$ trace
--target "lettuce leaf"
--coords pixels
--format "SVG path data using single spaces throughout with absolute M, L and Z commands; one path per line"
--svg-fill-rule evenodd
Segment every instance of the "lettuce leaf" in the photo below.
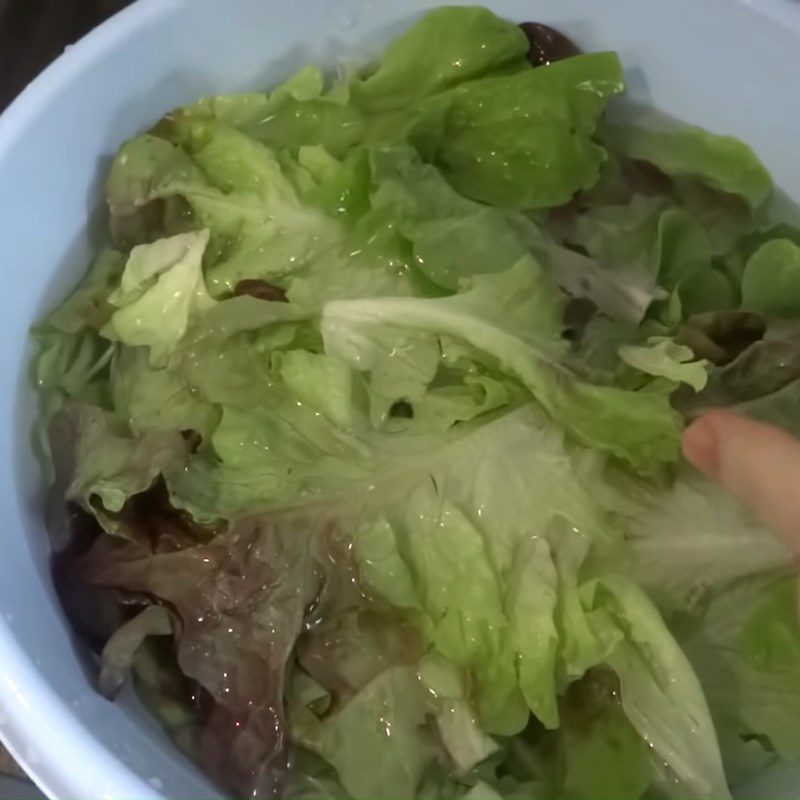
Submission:
M 729 796 L 714 727 L 700 684 L 687 659 L 644 593 L 629 582 L 611 578 L 602 578 L 581 588 L 582 597 L 592 628 L 598 636 L 613 645 L 605 662 L 615 670 L 620 680 L 622 706 L 632 725 L 651 747 L 654 768 L 658 774 L 655 785 L 668 796 L 717 798 Z
M 427 712 L 426 693 L 414 669 L 407 667 L 395 667 L 383 671 L 345 704 L 342 708 L 319 723 L 313 737 L 307 736 L 303 745 L 317 752 L 335 768 L 345 790 L 354 798 L 388 798 L 413 796 L 423 771 L 435 756 L 435 742 L 424 726 Z M 380 763 L 383 768 L 379 771 L 363 768 L 365 763 Z
M 374 335 L 389 325 L 454 337 L 495 360 L 499 369 L 521 381 L 548 413 L 583 443 L 609 452 L 645 472 L 675 460 L 679 432 L 666 397 L 647 392 L 630 392 L 611 386 L 595 386 L 576 381 L 558 359 L 564 351 L 558 319 L 561 301 L 533 259 L 524 259 L 502 275 L 475 278 L 466 291 L 451 298 L 425 300 L 393 298 L 329 303 L 324 309 L 321 327 L 327 350 L 358 368 L 366 369 L 363 352 Z M 396 363 L 404 364 L 403 352 L 394 354 Z
M 561 435 L 530 406 L 508 414 L 460 438 L 416 474 L 400 505 L 386 505 L 378 518 L 362 525 L 356 539 L 356 551 L 365 582 L 385 600 L 409 612 L 445 659 L 472 672 L 478 711 L 485 730 L 510 735 L 525 726 L 528 707 L 550 728 L 559 724 L 556 697 L 558 657 L 569 646 L 561 641 L 561 625 L 571 624 L 562 606 L 562 593 L 570 597 L 569 580 L 577 586 L 577 572 L 592 541 L 602 549 L 613 548 L 614 539 L 589 497 L 581 491 Z M 566 531 L 558 520 L 570 520 Z M 575 543 L 574 556 L 566 554 Z
M 563 794 L 569 797 L 623 798 L 637 798 L 645 794 L 650 786 L 653 775 L 648 743 L 639 735 L 626 716 L 619 699 L 619 681 L 616 675 L 606 668 L 597 668 L 590 671 L 580 680 L 570 686 L 563 699 L 564 723 L 560 733 L 559 745 L 564 761 Z
M 109 296 L 108 303 L 115 309 L 100 333 L 105 337 L 132 347 L 149 347 L 152 361 L 156 363 L 164 361 L 185 334 L 193 317 L 210 309 L 215 302 L 208 294 L 202 271 L 202 258 L 209 239 L 208 230 L 195 233 L 187 233 L 134 248 L 122 274 L 119 287 Z
M 707 380 L 706 362 L 694 360 L 694 354 L 690 348 L 676 343 L 667 337 L 652 337 L 645 346 L 623 345 L 619 350 L 620 357 L 624 362 L 638 370 L 655 377 L 661 377 L 677 383 L 686 383 L 698 393 L 705 387 Z
M 526 36 L 519 27 L 480 7 L 443 7 L 432 11 L 408 31 L 397 38 L 385 52 L 377 69 L 355 87 L 360 105 L 371 111 L 402 108 L 457 85 L 479 78 L 492 71 L 522 67 L 529 46 Z
M 798 300 L 800 289 L 800 247 L 788 239 L 772 239 L 760 247 L 747 262 L 742 279 L 742 307 L 768 316 L 796 318 L 800 312 Z
M 797 606 L 796 588 L 790 575 L 772 574 L 745 579 L 714 595 L 698 614 L 698 619 L 682 643 L 702 682 L 718 727 L 738 745 L 733 754 L 739 753 L 746 741 L 756 741 L 762 753 L 762 766 L 772 753 L 785 760 L 796 761 L 800 756 L 800 725 L 798 721 L 798 655 L 800 643 L 796 620 Z M 739 765 L 739 779 L 749 777 Z
M 435 157 L 449 181 L 463 194 L 479 201 L 503 207 L 541 208 L 566 203 L 576 191 L 590 188 L 598 179 L 606 152 L 591 139 L 607 98 L 623 90 L 621 64 L 614 53 L 598 53 L 571 58 L 536 70 L 526 69 L 511 75 L 485 78 L 455 89 L 441 141 Z
M 97 407 L 73 403 L 64 407 L 53 420 L 50 431 L 51 447 L 55 460 L 57 493 L 67 501 L 79 503 L 88 511 L 94 510 L 96 504 L 107 512 L 120 512 L 128 498 L 149 488 L 163 472 L 184 467 L 188 456 L 188 445 L 178 431 L 153 432 L 137 437 L 127 437 L 124 429 L 107 413 Z
M 618 124 L 611 126 L 604 132 L 613 149 L 631 158 L 650 162 L 670 176 L 696 178 L 717 191 L 741 196 L 754 208 L 763 204 L 773 190 L 771 177 L 758 158 L 748 146 L 735 138 L 717 135 L 696 127 L 672 124 L 664 118 L 649 115 L 637 110 L 625 114 Z

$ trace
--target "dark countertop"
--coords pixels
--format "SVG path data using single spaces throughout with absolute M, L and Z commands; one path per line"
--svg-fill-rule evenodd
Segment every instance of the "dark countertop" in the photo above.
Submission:
M 0 111 L 5 108 L 24 87 L 43 69 L 63 51 L 65 46 L 74 42 L 106 18 L 129 4 L 133 0 L 0 0 Z

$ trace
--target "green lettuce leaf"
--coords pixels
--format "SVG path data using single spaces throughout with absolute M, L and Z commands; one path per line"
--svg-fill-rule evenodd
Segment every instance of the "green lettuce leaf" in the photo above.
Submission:
M 194 233 L 187 233 L 134 248 L 123 272 L 119 287 L 109 296 L 108 301 L 115 310 L 101 332 L 106 338 L 134 347 L 149 347 L 153 363 L 163 363 L 186 333 L 192 318 L 210 309 L 216 303 L 208 294 L 202 272 L 202 259 L 208 240 L 208 230 Z
M 588 548 L 613 549 L 615 540 L 589 495 L 582 491 L 561 434 L 530 406 L 518 410 L 460 436 L 447 447 L 418 460 L 414 478 L 399 505 L 384 505 L 378 518 L 364 522 L 356 538 L 356 552 L 365 582 L 389 603 L 407 610 L 445 658 L 472 673 L 477 710 L 485 730 L 510 735 L 525 727 L 529 707 L 546 726 L 557 726 L 557 660 L 573 639 L 561 642 L 561 627 L 571 626 L 571 613 L 581 622 L 584 616 L 570 610 L 577 601 L 577 574 Z M 596 664 L 592 643 L 573 646 L 565 657 L 574 662 L 576 653 Z
M 614 578 L 603 578 L 582 586 L 582 597 L 591 625 L 597 636 L 614 644 L 605 662 L 619 675 L 622 707 L 633 726 L 652 749 L 652 764 L 658 775 L 655 782 L 660 791 L 671 797 L 725 798 L 729 796 L 714 726 L 699 682 L 688 661 L 646 596 L 632 583 Z
M 629 392 L 615 387 L 584 384 L 574 378 L 559 362 L 564 349 L 560 334 L 561 300 L 533 260 L 526 258 L 501 275 L 475 278 L 464 292 L 451 298 L 422 300 L 396 298 L 328 303 L 323 312 L 322 331 L 327 351 L 363 370 L 363 349 L 372 346 L 371 340 L 388 325 L 457 338 L 496 361 L 498 368 L 521 381 L 552 417 L 567 428 L 580 442 L 609 452 L 646 472 L 676 459 L 678 429 L 666 397 L 655 393 Z M 401 364 L 404 360 L 402 353 L 386 354 Z
M 290 759 L 292 769 L 283 795 L 292 800 L 341 800 L 348 797 L 347 793 L 341 784 L 334 770 L 329 763 L 315 754 L 299 748 L 292 748 Z
M 714 267 L 709 237 L 698 222 L 682 209 L 669 209 L 661 215 L 658 225 L 654 257 L 658 267 L 659 283 L 667 289 L 676 292 L 681 304 L 681 311 L 684 316 L 736 307 L 736 299 L 734 289 L 726 275 Z
M 597 53 L 564 60 L 539 69 L 527 69 L 508 76 L 491 77 L 469 83 L 453 90 L 444 131 L 435 158 L 445 175 L 458 191 L 476 200 L 502 207 L 541 208 L 566 203 L 577 190 L 590 188 L 598 179 L 606 152 L 591 139 L 607 98 L 623 90 L 622 68 L 614 53 Z
M 434 284 L 449 291 L 456 291 L 460 280 L 478 274 L 501 272 L 517 262 L 541 236 L 533 223 L 522 215 L 506 212 L 472 201 L 455 191 L 436 168 L 422 162 L 413 149 L 401 147 L 372 151 L 373 190 L 370 198 L 373 209 L 388 212 L 402 235 L 411 245 L 415 264 Z
M 616 676 L 607 669 L 595 668 L 569 687 L 562 702 L 563 712 L 563 725 L 559 733 L 559 748 L 564 764 L 562 796 L 574 798 L 641 798 L 649 787 L 653 774 L 648 743 L 638 733 L 626 716 L 619 699 L 619 682 Z
M 88 511 L 93 512 L 97 502 L 99 509 L 108 512 L 120 512 L 129 497 L 148 489 L 163 472 L 183 467 L 188 455 L 188 445 L 179 432 L 154 432 L 133 438 L 126 435 L 125 430 L 107 413 L 93 406 L 69 404 L 53 420 L 50 431 L 51 445 L 55 460 L 57 492 L 67 500 L 80 504 Z
M 796 318 L 800 315 L 800 247 L 792 241 L 785 239 L 775 239 L 767 242 L 755 251 L 747 262 L 742 279 L 742 307 L 769 316 Z
M 645 346 L 623 345 L 619 350 L 619 357 L 631 367 L 652 376 L 665 378 L 676 383 L 686 383 L 699 393 L 707 383 L 706 361 L 695 360 L 692 350 L 666 337 L 652 337 Z
M 47 319 L 46 324 L 53 329 L 65 334 L 75 334 L 88 327 L 98 330 L 105 325 L 113 311 L 108 301 L 109 296 L 119 283 L 126 261 L 122 253 L 107 248 L 99 254 L 92 264 L 89 271 L 77 288 Z
M 350 485 L 364 481 L 375 467 L 373 451 L 356 434 L 341 431 L 319 413 L 284 392 L 277 391 L 265 399 L 272 407 L 244 408 L 232 405 L 225 405 L 218 425 L 212 434 L 209 445 L 192 458 L 186 469 L 171 472 L 167 476 L 174 503 L 188 510 L 198 519 L 231 518 L 248 509 L 296 502 L 299 497 L 344 493 Z
M 193 223 L 209 229 L 213 237 L 205 261 L 215 265 L 207 274 L 208 288 L 216 295 L 233 291 L 238 280 L 245 278 L 279 277 L 296 271 L 340 241 L 339 226 L 319 210 L 300 201 L 294 186 L 284 173 L 274 153 L 267 147 L 232 128 L 204 122 L 186 122 L 176 127 L 175 138 L 186 150 L 160 138 L 149 136 L 140 137 L 124 145 L 115 159 L 106 189 L 113 219 L 134 215 L 155 202 L 177 197 L 185 201 L 193 212 Z
M 194 431 L 204 440 L 208 438 L 218 423 L 220 415 L 218 406 L 206 400 L 176 368 L 168 366 L 152 366 L 146 347 L 120 348 L 112 363 L 110 381 L 115 413 L 135 435 L 153 431 Z
M 203 174 L 187 154 L 162 139 L 146 135 L 124 143 L 115 157 L 105 183 L 105 194 L 110 213 L 110 226 L 112 237 L 119 246 L 127 248 L 183 232 L 196 226 L 191 206 L 176 201 L 183 190 L 209 188 Z
M 352 399 L 354 382 L 352 372 L 347 365 L 326 355 L 311 353 L 305 350 L 290 350 L 280 355 L 278 363 L 278 371 L 284 383 L 292 394 L 312 409 L 325 415 L 332 423 L 345 430 L 353 428 L 357 423 L 355 416 L 357 412 Z
M 386 51 L 377 69 L 354 88 L 359 105 L 372 112 L 389 109 L 404 109 L 424 98 L 495 71 L 523 67 L 529 46 L 527 39 L 519 27 L 480 7 L 443 7 L 429 12 L 414 26 L 395 40 Z
M 664 197 L 636 194 L 624 205 L 600 205 L 588 207 L 559 231 L 560 235 L 575 244 L 579 244 L 610 269 L 639 268 L 657 273 L 660 266 L 649 257 L 661 214 L 666 210 L 667 202 Z
M 319 722 L 315 730 L 307 732 L 305 747 L 316 752 L 335 768 L 343 786 L 350 796 L 356 798 L 374 798 L 413 797 L 422 772 L 435 756 L 435 742 L 424 726 L 427 712 L 426 693 L 413 668 L 396 667 L 387 670 L 376 677 L 339 710 Z M 381 770 L 363 768 L 365 764 L 381 764 Z
M 349 102 L 349 89 L 341 85 L 325 92 L 325 81 L 321 70 L 315 66 L 307 66 L 269 93 L 245 93 L 211 96 L 170 113 L 155 127 L 155 133 L 169 139 L 174 133 L 174 126 L 189 122 L 214 122 L 235 128 L 250 137 L 272 148 L 291 150 L 294 155 L 302 146 L 322 146 L 336 157 L 343 156 L 350 147 L 362 141 L 366 128 L 362 112 Z
M 69 398 L 105 406 L 107 398 L 107 368 L 114 356 L 114 346 L 91 331 L 66 334 L 43 327 L 34 333 L 39 345 L 39 350 L 33 362 L 32 375 L 34 384 L 45 401 Z
M 790 575 L 771 574 L 742 580 L 714 595 L 700 611 L 697 620 L 682 643 L 700 677 L 719 730 L 725 731 L 734 746 L 729 755 L 734 761 L 746 740 L 756 740 L 767 758 L 771 752 L 784 760 L 795 761 L 800 757 L 800 696 L 798 689 L 800 642 L 796 619 L 797 609 L 796 587 Z
M 438 732 L 457 773 L 463 775 L 500 749 L 498 743 L 481 730 L 471 703 L 464 677 L 451 663 L 436 654 L 427 654 L 419 666 L 419 675 L 424 685 L 433 698 Z
M 713 134 L 700 128 L 676 124 L 665 118 L 647 114 L 639 110 L 630 109 L 616 124 L 608 126 L 603 136 L 614 151 L 631 158 L 650 162 L 668 175 L 677 178 L 695 178 L 718 191 L 741 196 L 754 208 L 763 204 L 772 192 L 772 179 L 758 158 L 748 146 L 735 138 Z
M 647 289 L 647 277 L 668 292 L 675 292 L 681 303 L 681 314 L 686 316 L 707 311 L 734 308 L 739 301 L 729 276 L 714 266 L 712 244 L 709 235 L 693 214 L 682 208 L 676 207 L 674 198 L 636 194 L 624 205 L 601 205 L 589 208 L 569 224 L 555 231 L 572 244 L 581 246 L 604 266 L 632 284 Z M 659 298 L 653 294 L 651 285 L 649 296 L 651 301 Z
M 319 207 L 329 216 L 343 218 L 352 225 L 369 211 L 372 174 L 369 152 L 366 148 L 353 149 L 341 161 L 334 159 L 321 145 L 301 147 L 298 153 L 297 178 L 301 194 L 312 205 Z
M 306 312 L 287 302 L 265 301 L 246 295 L 219 302 L 196 321 L 170 362 L 170 368 L 202 398 L 211 403 L 228 403 L 250 407 L 264 402 L 271 387 L 270 367 L 273 353 L 304 345 L 311 350 L 317 350 L 319 337 L 309 326 Z

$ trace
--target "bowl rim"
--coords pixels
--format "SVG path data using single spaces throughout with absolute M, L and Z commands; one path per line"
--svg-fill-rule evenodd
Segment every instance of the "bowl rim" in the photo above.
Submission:
M 42 677 L 36 665 L 20 647 L 5 616 L 0 616 L 0 741 L 41 791 L 51 799 L 103 796 L 111 800 L 118 798 L 135 798 L 139 800 L 159 800 L 164 796 L 115 756 L 103 741 L 85 725 L 76 723 L 75 716 L 68 703 L 55 692 Z M 136 33 L 139 28 L 153 23 L 156 18 L 180 7 L 185 0 L 135 0 L 132 4 L 118 12 L 68 47 L 25 88 L 0 115 L 0 160 L 5 158 L 28 127 L 69 84 L 105 54 Z M 57 746 L 50 746 L 44 755 L 32 745 L 37 733 L 45 730 L 62 731 L 68 734 L 57 739 Z M 111 783 L 104 777 L 114 775 Z M 85 768 L 91 762 L 93 769 Z

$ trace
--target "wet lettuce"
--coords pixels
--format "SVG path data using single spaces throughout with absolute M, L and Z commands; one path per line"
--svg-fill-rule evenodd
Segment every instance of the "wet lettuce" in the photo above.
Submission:
M 524 29 L 481 8 L 445 7 L 426 15 L 393 43 L 379 62 L 331 80 L 310 66 L 270 92 L 216 96 L 174 111 L 119 149 L 105 185 L 113 247 L 100 254 L 74 294 L 37 326 L 33 377 L 42 399 L 42 448 L 53 476 L 48 515 L 66 609 L 100 652 L 99 689 L 112 697 L 131 674 L 141 697 L 185 752 L 238 796 L 391 798 L 724 797 L 731 782 L 774 759 L 800 759 L 797 642 L 784 572 L 788 557 L 761 527 L 678 460 L 682 423 L 710 407 L 731 406 L 798 431 L 798 231 L 788 224 L 764 224 L 772 181 L 750 149 L 735 140 L 650 118 L 608 101 L 624 89 L 622 68 L 614 53 L 585 54 L 533 68 Z

